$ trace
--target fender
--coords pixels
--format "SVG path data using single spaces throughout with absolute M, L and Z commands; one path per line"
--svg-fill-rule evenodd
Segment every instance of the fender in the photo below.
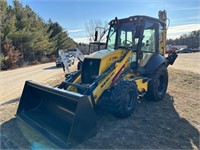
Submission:
M 148 75 L 152 74 L 157 68 L 160 68 L 158 67 L 162 65 L 162 64 L 166 65 L 167 68 L 167 62 L 168 62 L 166 58 L 159 53 L 155 53 L 149 60 L 145 66 L 144 65 L 145 74 Z

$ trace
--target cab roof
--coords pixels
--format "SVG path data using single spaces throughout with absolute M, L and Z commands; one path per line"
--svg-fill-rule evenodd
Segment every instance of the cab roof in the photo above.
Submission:
M 115 19 L 111 20 L 109 24 L 111 25 L 114 24 L 122 23 L 131 22 L 135 22 L 136 24 L 136 22 L 145 20 L 148 21 L 152 21 L 157 22 L 163 25 L 165 24 L 163 21 L 157 18 L 150 17 L 148 16 L 141 15 L 137 15 L 135 16 L 131 16 L 127 18 L 118 19 L 116 16 Z

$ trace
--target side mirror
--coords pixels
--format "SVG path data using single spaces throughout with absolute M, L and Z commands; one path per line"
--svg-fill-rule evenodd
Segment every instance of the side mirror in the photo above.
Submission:
M 94 41 L 97 41 L 98 35 L 98 31 L 95 31 L 95 36 Z

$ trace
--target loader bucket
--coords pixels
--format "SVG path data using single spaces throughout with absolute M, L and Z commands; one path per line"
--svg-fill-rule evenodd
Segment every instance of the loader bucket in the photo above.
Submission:
M 88 97 L 80 94 L 52 87 L 46 86 L 41 85 L 30 81 L 26 81 L 23 92 L 21 97 L 16 116 L 21 120 L 29 125 L 38 131 L 48 139 L 52 142 L 59 147 L 65 148 L 76 145 L 89 138 L 95 135 L 97 131 L 97 124 L 96 115 L 88 99 Z

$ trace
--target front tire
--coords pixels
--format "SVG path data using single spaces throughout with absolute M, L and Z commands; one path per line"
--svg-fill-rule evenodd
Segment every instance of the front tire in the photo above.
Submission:
M 137 102 L 138 96 L 138 92 L 136 83 L 133 81 L 126 81 L 122 80 L 116 85 L 115 85 L 111 92 L 111 98 L 112 108 L 114 116 L 118 117 L 119 118 L 125 118 L 131 115 L 133 112 L 135 108 Z
M 155 71 L 151 77 L 151 79 L 148 84 L 148 88 L 147 92 L 145 96 L 146 99 L 152 101 L 159 101 L 163 99 L 166 93 L 168 85 L 168 73 L 167 69 L 165 65 L 160 66 L 156 71 Z

